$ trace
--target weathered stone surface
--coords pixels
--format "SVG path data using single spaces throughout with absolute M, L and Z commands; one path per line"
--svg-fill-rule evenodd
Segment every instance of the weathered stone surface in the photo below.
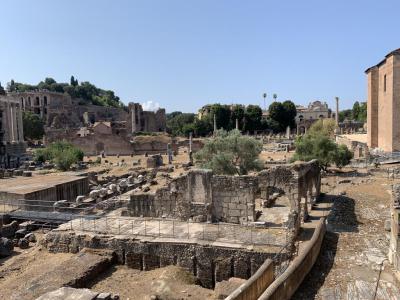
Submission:
M 22 238 L 28 233 L 26 229 L 24 228 L 20 229 L 15 232 L 15 238 Z
M 34 233 L 28 233 L 24 238 L 28 240 L 30 242 L 35 243 L 36 241 L 36 237 Z
M 111 293 L 101 293 L 97 296 L 96 300 L 111 300 Z
M 215 295 L 215 299 L 224 299 L 227 297 L 235 290 L 247 280 L 233 277 L 228 280 L 225 280 L 217 283 L 214 290 Z
M 96 277 L 102 272 L 109 268 L 114 260 L 113 251 L 103 250 L 84 249 L 79 253 L 55 267 L 56 268 L 51 269 L 39 276 L 31 278 L 30 280 L 26 282 L 24 288 L 23 288 L 15 292 L 16 299 L 25 299 L 34 297 L 38 297 L 44 294 L 55 290 L 63 286 L 79 288 L 84 287 L 88 282 Z M 53 298 L 43 298 L 46 299 L 55 299 Z M 81 299 L 79 298 L 70 298 L 73 299 Z
M 14 247 L 12 241 L 4 237 L 0 237 L 0 257 L 6 257 L 11 255 Z
M 20 238 L 18 241 L 18 247 L 22 249 L 26 249 L 29 248 L 29 242 L 28 240 L 24 238 Z
M 98 293 L 92 291 L 88 289 L 77 289 L 69 287 L 63 287 L 51 292 L 49 292 L 37 298 L 36 300 L 95 300 L 98 294 Z M 108 298 L 104 298 L 102 299 L 106 299 Z
M 18 229 L 18 223 L 15 221 L 13 221 L 9 224 L 3 225 L 0 230 L 0 235 L 7 238 L 12 238 L 15 234 L 15 233 Z

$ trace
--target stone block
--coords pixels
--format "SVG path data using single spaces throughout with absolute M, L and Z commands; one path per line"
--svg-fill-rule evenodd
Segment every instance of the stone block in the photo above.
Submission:
M 131 252 L 126 252 L 125 257 L 125 264 L 129 267 L 134 269 L 143 270 L 143 265 L 142 254 L 139 254 Z
M 11 255 L 13 250 L 14 246 L 12 241 L 4 237 L 0 237 L 0 257 L 6 257 Z
M 100 293 L 96 298 L 96 300 L 109 300 L 113 299 L 111 297 L 111 293 Z
M 219 281 L 227 280 L 231 277 L 232 269 L 232 263 L 231 258 L 225 258 L 221 259 L 218 259 L 215 263 L 215 278 L 216 282 L 221 282 Z
M 233 203 L 229 203 L 228 208 L 231 209 L 236 209 L 239 207 L 237 205 Z
M 148 271 L 148 270 L 152 270 L 160 267 L 160 257 L 155 255 L 143 255 L 143 270 Z
M 232 217 L 237 217 L 241 216 L 240 210 L 234 209 L 230 210 L 229 211 L 229 215 Z
M 234 277 L 242 278 L 244 279 L 248 279 L 250 275 L 251 272 L 250 267 L 250 262 L 248 259 L 240 257 L 236 257 L 234 261 Z

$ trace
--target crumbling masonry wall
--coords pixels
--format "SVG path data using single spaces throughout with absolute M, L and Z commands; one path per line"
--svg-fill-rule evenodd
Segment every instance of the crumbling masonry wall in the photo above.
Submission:
M 141 270 L 149 270 L 170 265 L 178 265 L 192 272 L 202 286 L 209 288 L 213 288 L 216 282 L 227 280 L 231 277 L 235 277 L 247 279 L 256 272 L 266 259 L 274 257 L 277 253 L 273 252 L 268 253 L 242 249 L 204 245 L 196 243 L 184 243 L 177 241 L 164 242 L 154 241 L 146 241 L 144 242 L 129 238 L 84 234 L 77 234 L 70 232 L 58 232 L 54 231 L 47 234 L 41 243 L 51 252 L 58 253 L 62 252 L 67 253 L 76 253 L 84 248 L 113 250 L 116 254 L 119 264 L 125 264 L 129 267 Z
M 391 209 L 391 231 L 390 236 L 389 257 L 389 261 L 394 267 L 397 273 L 400 275 L 400 183 L 393 186 L 392 194 Z
M 197 221 L 217 221 L 233 223 L 243 223 L 255 221 L 255 198 L 267 199 L 272 191 L 279 189 L 289 198 L 291 211 L 289 227 L 300 228 L 300 215 L 307 219 L 309 206 L 317 199 L 320 193 L 320 169 L 316 160 L 312 162 L 273 167 L 263 171 L 254 176 L 229 176 L 215 175 L 209 170 L 192 170 L 187 174 L 174 179 L 166 186 L 159 189 L 154 193 L 142 193 L 132 194 L 128 206 L 129 215 L 136 217 L 162 217 L 177 218 L 181 220 L 187 220 L 191 218 Z M 302 199 L 304 203 L 303 210 L 301 206 Z
M 255 196 L 257 189 L 257 178 L 252 176 L 213 176 L 212 185 L 213 209 L 214 214 L 213 215 L 214 219 L 231 223 L 243 223 L 255 221 Z

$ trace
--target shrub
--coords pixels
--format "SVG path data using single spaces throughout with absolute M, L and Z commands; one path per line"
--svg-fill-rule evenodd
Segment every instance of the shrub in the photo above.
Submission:
M 47 147 L 43 149 L 39 149 L 35 151 L 34 158 L 36 162 L 41 162 L 50 161 L 56 164 L 56 168 L 60 170 L 65 171 L 69 169 L 71 165 L 79 161 L 83 160 L 84 155 L 83 151 L 76 147 L 70 143 L 63 141 L 59 142 L 52 143 Z
M 340 168 L 348 164 L 353 157 L 353 153 L 344 145 L 338 145 L 330 138 L 333 136 L 334 128 L 331 121 L 325 122 L 321 120 L 311 126 L 310 130 L 304 136 L 298 137 L 295 144 L 296 146 L 296 152 L 292 159 L 294 161 L 296 160 L 309 161 L 313 159 L 317 159 L 322 169 L 326 170 L 329 165 L 333 163 Z
M 229 132 L 222 130 L 218 130 L 214 138 L 206 142 L 203 148 L 195 154 L 195 159 L 203 168 L 212 169 L 217 174 L 227 174 L 231 175 L 236 174 L 246 174 L 252 170 L 257 170 L 261 169 L 261 164 L 258 158 L 262 148 L 262 143 L 251 137 L 246 136 L 242 136 L 238 130 L 233 130 Z

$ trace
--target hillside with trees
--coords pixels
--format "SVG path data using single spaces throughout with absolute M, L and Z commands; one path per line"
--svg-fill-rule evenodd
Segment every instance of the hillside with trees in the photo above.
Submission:
M 58 83 L 52 78 L 45 78 L 45 80 L 40 82 L 36 85 L 32 85 L 18 82 L 11 80 L 7 85 L 7 92 L 24 92 L 36 90 L 45 90 L 62 93 L 68 93 L 73 98 L 80 99 L 80 104 L 90 104 L 102 106 L 117 107 L 124 107 L 124 104 L 121 102 L 119 97 L 112 91 L 99 88 L 87 81 L 81 82 L 80 83 L 72 75 L 69 83 Z

